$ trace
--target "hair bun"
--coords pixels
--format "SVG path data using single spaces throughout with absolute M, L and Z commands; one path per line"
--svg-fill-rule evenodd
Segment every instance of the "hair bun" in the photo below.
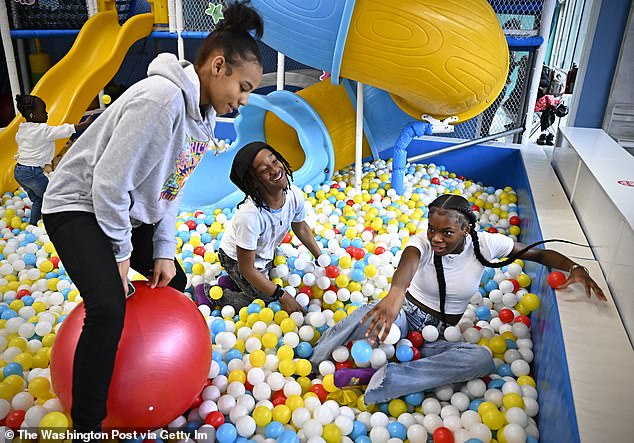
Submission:
M 262 38 L 263 30 L 263 23 L 261 18 L 257 11 L 248 5 L 250 1 L 246 1 L 237 1 L 229 5 L 223 11 L 224 19 L 215 27 L 215 31 L 243 32 L 248 33 L 253 30 L 256 39 Z

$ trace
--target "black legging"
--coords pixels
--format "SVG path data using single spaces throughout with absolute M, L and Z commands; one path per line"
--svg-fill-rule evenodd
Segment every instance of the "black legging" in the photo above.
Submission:
M 114 366 L 115 357 L 123 326 L 125 311 L 125 299 L 123 287 L 113 252 L 111 242 L 101 229 L 93 213 L 73 211 L 51 214 L 44 214 L 43 219 L 48 234 L 66 270 L 83 297 L 86 313 L 83 329 L 78 342 L 73 365 L 72 409 L 71 414 L 75 429 L 82 432 L 99 429 L 107 413 L 106 407 L 107 397 Z M 142 225 L 132 230 L 133 253 L 131 259 L 131 267 L 147 276 L 153 265 L 153 225 Z M 184 291 L 186 284 L 186 275 L 175 259 L 176 275 L 169 285 L 180 291 Z

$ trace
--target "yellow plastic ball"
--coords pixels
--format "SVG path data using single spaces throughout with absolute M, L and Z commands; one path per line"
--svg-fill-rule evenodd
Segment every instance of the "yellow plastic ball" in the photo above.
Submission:
M 50 347 L 52 346 L 55 339 L 55 334 L 51 333 L 49 333 L 42 337 L 42 345 L 45 347 Z
M 351 267 L 352 265 L 352 261 L 351 257 L 347 255 L 343 255 L 339 260 L 339 266 L 343 269 L 347 269 Z
M 298 359 L 295 363 L 295 373 L 300 376 L 304 377 L 310 374 L 312 370 L 312 367 L 311 362 L 305 359 Z
M 111 96 L 107 94 L 103 94 L 102 97 L 102 101 L 104 105 L 109 105 L 112 101 L 112 100 Z
M 48 399 L 53 397 L 50 391 L 51 387 L 50 382 L 44 377 L 36 377 L 28 384 L 28 391 L 33 397 L 37 398 L 41 398 Z
M 274 312 L 272 309 L 268 308 L 262 308 L 260 312 L 259 313 L 259 319 L 264 322 L 268 324 L 273 321 L 274 317 Z
M 335 386 L 334 381 L 334 376 L 333 374 L 329 374 L 325 376 L 324 377 L 322 383 L 327 392 L 331 393 L 336 391 L 339 389 Z
M 342 438 L 342 434 L 341 430 L 337 425 L 333 423 L 329 423 L 323 427 L 322 438 L 328 443 L 339 443 Z
M 523 273 L 518 276 L 516 280 L 517 280 L 520 287 L 525 288 L 529 287 L 531 283 L 531 278 L 527 274 Z
M 406 412 L 407 412 L 407 405 L 403 400 L 399 399 L 394 399 L 389 402 L 388 407 L 391 416 L 397 418 L 402 414 Z
M 292 412 L 296 409 L 304 406 L 304 401 L 303 399 L 300 395 L 294 394 L 287 397 L 285 404 Z
M 262 337 L 262 345 L 267 349 L 272 349 L 276 347 L 278 343 L 278 338 L 274 333 L 266 332 Z
M 492 351 L 493 353 L 502 354 L 505 352 L 507 347 L 505 339 L 500 336 L 495 336 L 490 339 L 489 340 L 488 346 Z
M 504 406 L 507 410 L 513 407 L 518 407 L 523 409 L 524 407 L 524 402 L 521 395 L 520 395 L 516 393 L 509 393 L 503 396 L 503 404 Z
M 521 302 L 524 307 L 528 310 L 532 312 L 540 307 L 540 300 L 538 296 L 536 294 L 532 293 L 527 293 L 522 297 Z
M 281 404 L 274 407 L 272 413 L 272 419 L 286 425 L 290 421 L 292 413 L 291 409 L 285 404 Z
M 212 286 L 209 291 L 209 295 L 212 300 L 219 300 L 223 295 L 223 291 L 222 287 L 218 286 Z
M 252 366 L 257 367 L 263 367 L 266 362 L 266 355 L 264 351 L 262 350 L 255 350 L 250 354 L 249 359 L 250 362 Z
M 268 407 L 264 406 L 257 406 L 252 413 L 252 417 L 256 423 L 257 426 L 263 427 L 267 425 L 271 422 L 272 418 L 272 411 Z
M 285 256 L 281 256 L 279 255 L 274 257 L 273 263 L 276 267 L 277 266 L 281 264 L 286 264 L 287 262 L 287 260 Z
M 230 372 L 228 377 L 228 381 L 229 383 L 233 382 L 237 382 L 244 383 L 246 380 L 246 375 L 244 371 L 237 369 Z
M 517 378 L 517 383 L 520 385 L 529 385 L 535 387 L 536 387 L 536 383 L 534 379 L 530 376 L 526 375 L 522 375 Z
M 491 410 L 486 412 L 482 415 L 482 422 L 488 427 L 492 430 L 497 430 L 503 427 L 505 423 L 505 418 L 503 414 L 496 409 L 495 411 Z
M 286 359 L 284 360 L 280 360 L 279 365 L 279 372 L 283 374 L 283 375 L 287 377 L 291 376 L 295 374 L 296 368 L 296 364 L 294 360 L 290 359 Z
M 294 320 L 290 318 L 285 318 L 280 324 L 280 326 L 284 334 L 295 331 L 296 327 L 296 324 Z
M 195 275 L 200 275 L 204 274 L 205 270 L 204 265 L 201 263 L 194 263 L 192 267 L 192 273 Z
M 521 231 L 521 230 L 519 226 L 511 225 L 509 229 L 509 233 L 512 235 L 519 236 Z
M 368 265 L 365 266 L 364 273 L 368 278 L 373 278 L 378 274 L 378 270 L 376 267 L 376 266 L 368 264 Z
M 302 389 L 302 394 L 306 394 L 310 389 L 312 387 L 312 383 L 311 379 L 306 376 L 301 376 L 296 379 L 296 380 L 300 385 Z
M 489 411 L 497 411 L 498 409 L 495 403 L 489 401 L 485 401 L 479 404 L 477 412 L 482 416 L 485 413 Z

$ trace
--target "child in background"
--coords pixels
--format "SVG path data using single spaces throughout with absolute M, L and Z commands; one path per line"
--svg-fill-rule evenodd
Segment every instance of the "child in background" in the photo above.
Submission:
M 297 187 L 291 184 L 292 172 L 286 159 L 272 147 L 262 142 L 253 142 L 242 148 L 236 155 L 231 168 L 230 179 L 246 196 L 244 200 L 238 204 L 236 212 L 222 237 L 218 253 L 221 264 L 241 293 L 228 288 L 223 288 L 223 296 L 217 301 L 211 300 L 209 296 L 210 285 L 200 285 L 195 289 L 199 302 L 210 304 L 231 305 L 237 310 L 248 305 L 258 298 L 267 303 L 278 301 L 286 312 L 304 311 L 303 307 L 287 292 L 270 281 L 268 274 L 272 268 L 275 251 L 290 228 L 315 258 L 322 254 L 310 228 L 305 221 L 304 193 Z
M 30 224 L 36 225 L 41 216 L 41 210 L 44 193 L 48 185 L 49 180 L 44 173 L 46 168 L 50 169 L 55 153 L 55 140 L 69 137 L 76 132 L 83 131 L 92 123 L 93 119 L 92 115 L 79 124 L 65 124 L 57 126 L 51 126 L 47 125 L 48 116 L 45 102 L 39 97 L 32 95 L 16 95 L 16 101 L 18 110 L 27 121 L 20 124 L 16 136 L 16 142 L 18 146 L 18 152 L 15 158 L 17 162 L 14 171 L 14 177 L 19 184 L 27 193 L 32 203 L 30 217 Z
M 377 303 L 360 307 L 347 317 L 323 333 L 310 359 L 315 369 L 321 361 L 329 359 L 333 349 L 350 341 L 368 339 L 372 342 L 385 340 L 393 323 L 399 327 L 402 339 L 411 331 L 420 331 L 427 325 L 437 326 L 441 337 L 446 325 L 456 325 L 467 308 L 470 299 L 479 286 L 485 267 L 499 268 L 511 264 L 518 256 L 549 267 L 568 271 L 571 275 L 559 288 L 565 288 L 575 281 L 583 284 L 589 298 L 592 290 L 601 301 L 606 301 L 606 297 L 586 269 L 556 251 L 533 248 L 544 241 L 525 246 L 503 235 L 476 231 L 476 218 L 466 198 L 446 193 L 429 204 L 429 223 L 427 233 L 414 235 L 404 250 L 387 296 Z M 366 404 L 373 404 L 443 385 L 461 382 L 486 375 L 495 368 L 490 353 L 486 347 L 466 342 L 452 342 L 441 340 L 425 343 L 420 349 L 421 359 L 402 363 L 391 362 L 381 368 L 342 369 L 335 372 L 334 382 L 337 387 L 368 384 L 365 394 Z M 492 259 L 498 259 L 511 255 L 506 261 L 491 263 Z
M 250 31 L 259 37 L 263 31 L 262 19 L 254 10 L 243 3 L 234 3 L 224 10 L 224 19 L 202 43 L 194 64 L 178 60 L 174 54 L 160 54 L 149 65 L 147 78 L 133 85 L 105 110 L 96 123 L 73 146 L 63 158 L 53 176 L 43 204 L 44 224 L 65 268 L 84 299 L 86 316 L 74 357 L 71 417 L 75 430 L 81 432 L 98 431 L 107 414 L 106 405 L 118 345 L 123 327 L 128 286 L 127 276 L 130 267 L 147 276 L 151 287 L 171 286 L 183 292 L 186 285 L 185 273 L 175 260 L 176 244 L 175 227 L 181 189 L 214 138 L 216 115 L 229 113 L 247 103 L 249 95 L 260 84 L 262 77 L 262 60 L 258 46 Z

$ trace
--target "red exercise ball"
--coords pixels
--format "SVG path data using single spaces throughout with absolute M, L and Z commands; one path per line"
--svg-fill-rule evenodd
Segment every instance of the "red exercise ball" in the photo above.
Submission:
M 187 410 L 200 393 L 206 382 L 211 362 L 211 341 L 209 329 L 204 318 L 193 302 L 180 292 L 170 287 L 152 289 L 144 282 L 135 282 L 136 292 L 127 299 L 124 326 L 115 361 L 114 372 L 109 391 L 107 406 L 108 414 L 103 423 L 104 428 L 125 428 L 156 429 L 164 426 Z M 72 401 L 72 379 L 74 354 L 84 321 L 85 313 L 84 306 L 81 302 L 63 322 L 57 334 L 51 353 L 51 377 L 54 390 L 65 409 L 70 412 Z
M 566 279 L 565 275 L 561 272 L 557 271 L 554 271 L 549 274 L 547 279 L 549 286 L 550 286 L 555 289 L 561 286 Z

